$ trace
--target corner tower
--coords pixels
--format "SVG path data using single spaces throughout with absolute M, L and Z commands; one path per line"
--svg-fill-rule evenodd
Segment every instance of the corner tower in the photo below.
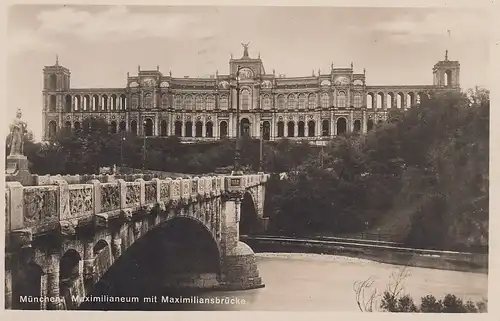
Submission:
M 445 59 L 435 64 L 433 68 L 433 82 L 434 86 L 443 87 L 456 88 L 460 88 L 460 83 L 459 79 L 460 75 L 460 65 L 458 61 L 454 61 L 448 60 L 448 50 L 446 50 Z
M 44 139 L 48 139 L 56 134 L 58 128 L 61 128 L 62 124 L 62 113 L 67 109 L 66 111 L 71 111 L 72 102 L 69 95 L 69 102 L 66 96 L 66 99 L 64 94 L 70 91 L 70 70 L 60 65 L 56 55 L 56 61 L 54 65 L 50 66 L 45 66 L 43 70 L 43 115 L 44 135 Z

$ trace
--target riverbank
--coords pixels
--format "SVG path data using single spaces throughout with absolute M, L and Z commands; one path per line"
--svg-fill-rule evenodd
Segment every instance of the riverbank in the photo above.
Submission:
M 389 264 L 445 270 L 477 273 L 488 274 L 488 254 L 483 254 L 428 250 L 404 248 L 382 244 L 376 244 L 364 242 L 348 242 L 306 239 L 298 239 L 273 237 L 248 237 L 242 236 L 241 240 L 247 244 L 253 249 L 255 253 L 272 252 L 307 253 L 326 254 L 351 257 Z

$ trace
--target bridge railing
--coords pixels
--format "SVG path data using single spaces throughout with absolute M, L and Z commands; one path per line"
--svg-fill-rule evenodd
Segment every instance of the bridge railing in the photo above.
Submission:
M 210 176 L 185 179 L 162 179 L 154 178 L 149 181 L 138 179 L 130 183 L 120 178 L 114 182 L 104 182 L 94 179 L 84 184 L 69 184 L 65 179 L 53 179 L 51 185 L 37 186 L 23 186 L 18 182 L 7 182 L 5 194 L 6 206 L 6 233 L 14 232 L 20 235 L 21 239 L 30 238 L 35 234 L 58 230 L 62 233 L 74 234 L 74 228 L 82 224 L 107 224 L 108 219 L 120 215 L 127 218 L 144 209 L 152 209 L 157 206 L 164 206 L 174 200 L 189 200 L 193 201 L 199 198 L 219 195 L 227 189 L 225 176 Z M 269 175 L 264 174 L 242 176 L 242 187 L 247 188 L 261 184 L 267 181 Z

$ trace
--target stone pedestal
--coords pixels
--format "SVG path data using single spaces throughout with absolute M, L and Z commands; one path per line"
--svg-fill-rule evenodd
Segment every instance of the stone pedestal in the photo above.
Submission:
M 29 163 L 27 157 L 23 155 L 11 155 L 7 157 L 6 163 L 5 178 L 6 181 L 15 181 L 19 182 L 24 186 L 29 186 L 33 185 L 33 177 L 28 168 Z
M 258 269 L 254 252 L 248 245 L 240 241 L 239 241 L 235 249 L 230 254 L 226 255 L 223 266 L 224 282 L 222 286 L 225 290 L 246 290 L 250 289 L 261 288 L 265 286 L 262 281 Z

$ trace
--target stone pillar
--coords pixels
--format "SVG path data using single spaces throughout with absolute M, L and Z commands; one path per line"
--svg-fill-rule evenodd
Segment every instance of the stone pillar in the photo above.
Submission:
M 239 225 L 241 206 L 241 202 L 244 191 L 244 184 L 242 176 L 227 176 L 226 183 L 227 194 L 222 205 L 222 229 L 223 233 L 221 237 L 222 249 L 222 287 L 229 290 L 240 290 L 258 288 L 264 286 L 260 277 L 253 250 L 246 244 L 239 240 Z
M 60 298 L 60 289 L 59 285 L 60 281 L 59 272 L 59 255 L 56 253 L 52 253 L 48 255 L 47 265 L 48 263 L 47 270 L 47 280 L 46 284 L 47 288 L 46 292 L 48 297 L 55 298 Z M 58 300 L 54 300 L 47 302 L 47 310 L 60 310 L 64 309 L 64 305 Z
M 202 122 L 202 136 L 203 138 L 206 137 L 206 122 Z
M 155 137 L 159 136 L 159 119 L 158 115 L 159 117 L 158 113 L 155 117 L 154 124 L 154 130 L 153 134 Z
M 13 308 L 12 303 L 13 305 L 12 298 L 12 267 L 11 262 L 12 258 L 12 254 L 8 253 L 5 253 L 5 309 L 11 309 Z
M 117 231 L 113 231 L 112 236 L 112 242 L 111 247 L 114 260 L 117 260 L 121 255 L 122 249 L 121 244 L 122 246 L 122 241 L 121 239 L 120 232 L 119 230 Z
M 95 280 L 94 265 L 93 244 L 91 241 L 87 241 L 84 246 L 84 251 L 83 272 L 84 282 L 90 286 L 94 284 Z
M 363 109 L 362 114 L 362 133 L 365 134 L 367 133 L 367 114 L 366 109 Z

